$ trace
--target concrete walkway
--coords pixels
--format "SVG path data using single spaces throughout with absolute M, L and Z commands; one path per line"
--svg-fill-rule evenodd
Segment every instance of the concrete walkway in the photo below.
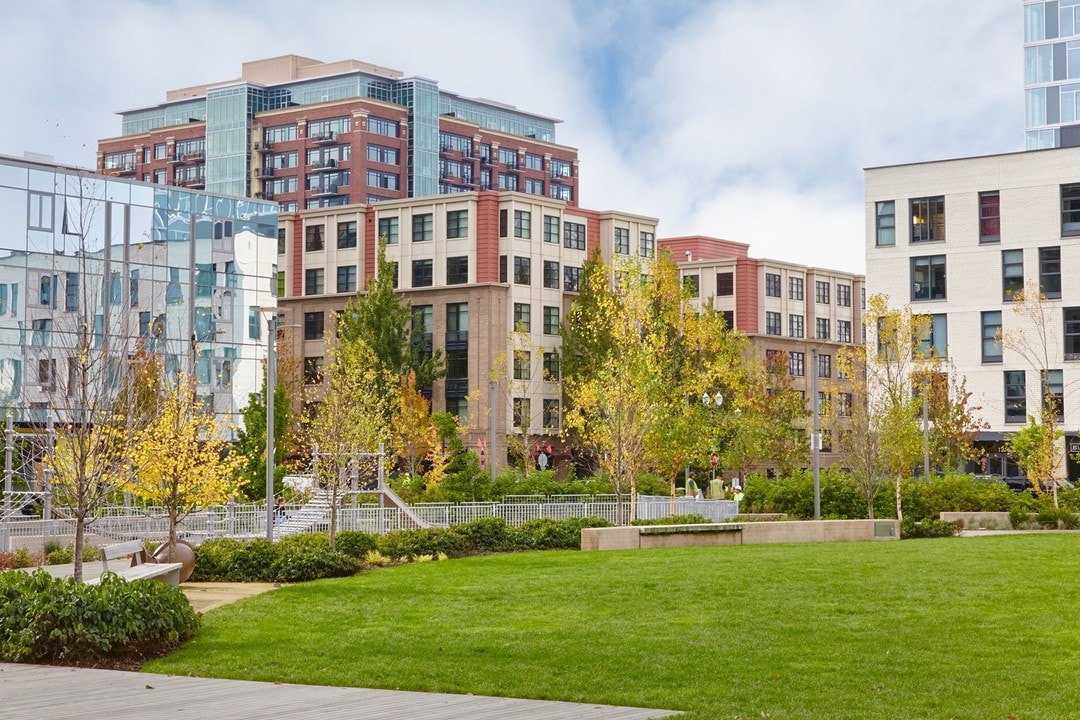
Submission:
M 673 711 L 561 702 L 524 700 L 479 696 L 312 686 L 198 678 L 106 670 L 0 663 L 0 716 L 7 720 L 82 720 L 99 718 L 111 720 L 143 720 L 147 718 L 176 717 L 247 719 L 268 718 L 294 718 L 386 720 L 642 720 L 678 715 Z

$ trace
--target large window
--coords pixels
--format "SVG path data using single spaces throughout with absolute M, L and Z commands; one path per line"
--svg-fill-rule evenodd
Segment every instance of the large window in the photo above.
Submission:
M 1061 185 L 1062 221 L 1062 236 L 1068 236 L 1080 235 L 1080 183 Z
M 311 252 L 324 250 L 324 246 L 323 225 L 313 225 L 305 227 L 305 250 Z
M 324 269 L 319 268 L 305 270 L 305 295 L 317 295 L 324 293 Z
M 817 359 L 817 376 L 820 378 L 829 378 L 832 376 L 831 367 L 831 355 L 827 354 L 818 354 Z
M 875 210 L 876 218 L 876 246 L 891 246 L 895 245 L 895 201 L 877 201 Z
M 553 289 L 559 289 L 560 284 L 559 269 L 559 262 L 546 260 L 543 263 L 543 287 Z
M 585 225 L 580 223 L 564 222 L 564 247 L 572 249 L 584 250 L 586 245 L 586 234 Z
M 399 150 L 395 148 L 371 144 L 367 144 L 367 159 L 372 162 L 393 165 L 399 165 Z
M 941 255 L 915 257 L 911 258 L 911 301 L 946 299 L 946 255 Z
M 560 378 L 560 358 L 557 352 L 549 352 L 545 351 L 543 354 L 543 379 L 546 381 L 558 381 Z
M 304 357 L 303 371 L 304 381 L 305 384 L 321 384 L 323 377 L 323 366 L 324 358 L 321 356 Z
M 1080 359 L 1080 307 L 1064 307 L 1063 311 L 1064 333 L 1064 347 L 1065 359 L 1070 360 Z M 988 313 L 983 313 L 984 316 Z
M 639 255 L 642 257 L 648 257 L 650 258 L 655 256 L 655 235 L 651 232 L 641 231 L 640 234 Z
M 446 213 L 447 232 L 447 238 L 451 239 L 464 238 L 468 236 L 469 229 L 468 224 L 468 210 L 453 210 Z
M 1026 371 L 1004 371 L 1005 423 L 1025 423 L 1027 419 L 1026 396 Z
M 1024 280 L 1023 249 L 1002 251 L 1002 293 L 1004 301 L 1012 301 L 1015 295 L 1023 290 Z
M 766 334 L 771 335 L 782 335 L 781 324 L 781 314 L 778 312 L 766 311 L 765 316 Z
M 531 427 L 531 405 L 530 398 L 514 397 L 512 401 L 514 427 L 522 429 L 525 432 L 529 432 Z
M 433 215 L 429 213 L 413 215 L 412 220 L 412 238 L 413 242 L 433 241 Z
M 828 340 L 830 337 L 830 320 L 826 318 L 817 317 L 819 318 L 815 318 L 815 339 Z
M 781 276 L 777 274 L 765 272 L 765 295 L 769 297 L 781 297 Z
M 379 237 L 384 238 L 388 245 L 398 244 L 399 240 L 399 217 L 385 217 L 378 220 L 378 227 Z
M 789 277 L 789 299 L 802 301 L 804 298 L 804 280 L 800 277 Z
M 804 337 L 804 316 L 799 314 L 789 314 L 789 336 L 795 338 L 800 338 Z
M 548 431 L 556 430 L 560 430 L 560 401 L 557 399 L 543 399 L 543 428 Z
M 716 274 L 717 293 L 717 297 L 734 296 L 734 276 L 733 272 L 724 272 Z
M 943 196 L 923 198 L 911 200 L 911 243 L 945 241 L 945 215 L 944 200 Z
M 564 284 L 564 291 L 571 292 L 578 292 L 580 288 L 581 268 L 573 266 L 564 266 L 563 270 Z
M 836 338 L 838 342 L 848 343 L 852 343 L 851 326 L 851 321 L 843 320 L 837 320 L 836 325 Z
M 367 122 L 368 130 L 372 133 L 388 137 L 399 137 L 399 125 L 397 122 L 377 117 L 369 116 Z
M 1042 390 L 1042 406 L 1045 413 L 1053 413 L 1055 418 L 1059 422 L 1064 422 L 1064 406 L 1063 373 L 1061 369 L 1042 370 L 1040 374 Z
M 448 285 L 461 284 L 467 284 L 469 271 L 469 256 L 456 256 L 446 258 L 446 282 Z
M 304 336 L 305 340 L 317 340 L 324 338 L 324 312 L 310 312 L 304 314 Z
M 514 256 L 514 283 L 522 285 L 531 285 L 531 258 Z
M 543 311 L 543 332 L 547 335 L 558 335 L 560 322 L 560 308 L 556 306 L 544 306 Z
M 412 287 L 428 287 L 433 285 L 433 261 L 430 259 L 412 260 Z
M 1061 299 L 1061 252 L 1060 247 L 1044 247 L 1039 249 L 1039 273 L 1040 291 L 1046 297 L 1052 299 Z
M 846 284 L 836 283 L 836 305 L 840 307 L 851 307 L 851 286 Z
M 515 350 L 513 354 L 513 379 L 518 380 L 531 380 L 531 352 L 528 350 Z
M 793 352 L 788 353 L 789 369 L 789 374 L 793 376 L 801 377 L 805 375 L 805 370 L 804 366 L 805 362 L 805 354 L 802 352 Z
M 692 297 L 697 299 L 700 295 L 700 282 L 699 275 L 695 274 L 691 275 L 684 275 L 682 279 L 683 281 L 683 289 Z
M 998 191 L 984 192 L 979 194 L 979 243 L 991 243 L 1000 242 L 1000 197 Z
M 337 267 L 337 293 L 348 293 L 355 292 L 357 288 L 357 269 L 356 265 L 348 265 Z
M 1002 359 L 1002 346 L 1001 337 L 1002 315 L 1001 311 L 987 311 L 981 313 L 982 363 L 1000 363 Z M 1074 308 L 1077 312 L 1076 318 L 1077 322 L 1075 329 L 1077 333 L 1077 352 L 1080 352 L 1080 308 Z M 1066 353 L 1068 353 L 1068 315 L 1066 311 Z
M 830 283 L 827 281 L 815 281 L 815 302 L 819 304 L 830 304 Z
M 514 332 L 531 332 L 531 305 L 527 303 L 514 303 Z
M 933 314 L 925 317 L 928 321 L 926 331 L 920 339 L 918 351 L 923 357 L 935 357 L 944 358 L 948 356 L 947 339 L 947 314 Z
M 559 244 L 559 218 L 556 216 L 544 215 L 544 231 L 543 242 L 550 243 Z
M 446 331 L 449 336 L 452 333 L 456 334 L 455 337 L 461 339 L 463 333 L 467 333 L 469 329 L 469 308 L 468 303 L 448 303 L 446 306 Z M 460 377 L 466 377 L 466 375 L 461 375 Z
M 624 255 L 628 255 L 630 251 L 630 232 L 628 228 L 614 227 L 614 253 Z
M 338 234 L 337 247 L 340 249 L 353 248 L 357 246 L 357 223 L 354 221 L 338 222 Z
M 531 211 L 514 210 L 514 236 L 518 238 L 531 239 Z

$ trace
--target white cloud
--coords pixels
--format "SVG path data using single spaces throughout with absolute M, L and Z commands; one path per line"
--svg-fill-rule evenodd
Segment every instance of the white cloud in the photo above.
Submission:
M 536 0 L 508 2 L 417 0 L 381 4 L 340 1 L 303 5 L 281 0 L 258 2 L 104 0 L 94 3 L 66 1 L 6 6 L 0 30 L 0 61 L 5 69 L 10 111 L 0 116 L 0 152 L 19 155 L 24 150 L 52 153 L 60 162 L 93 165 L 97 138 L 118 135 L 121 126 L 115 110 L 160 103 L 168 89 L 237 77 L 243 61 L 290 53 L 328 60 L 357 58 L 437 80 L 445 90 L 512 103 L 524 110 L 561 118 L 559 141 L 579 148 L 582 161 L 582 205 L 599 209 L 619 209 L 661 218 L 661 235 L 707 234 L 750 243 L 752 255 L 859 271 L 863 266 L 862 167 L 1020 149 L 1023 140 L 1022 7 L 1016 0 L 834 0 L 828 3 L 799 0 L 684 0 L 680 2 Z

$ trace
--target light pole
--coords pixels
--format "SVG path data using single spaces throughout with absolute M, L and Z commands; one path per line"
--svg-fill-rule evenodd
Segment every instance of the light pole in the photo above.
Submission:
M 721 407 L 724 400 L 722 393 L 718 390 L 712 397 L 706 390 L 701 397 L 703 406 L 708 407 L 713 404 L 718 411 Z M 712 455 L 710 455 L 710 464 L 712 467 L 712 479 L 715 483 L 716 471 L 719 461 L 718 457 L 714 463 Z M 711 481 L 710 486 L 710 494 L 714 492 L 713 484 Z
M 812 370 L 811 381 L 813 430 L 811 440 L 813 467 L 814 515 L 815 520 L 821 520 L 820 499 L 820 451 L 821 447 L 820 414 L 818 384 L 819 369 L 818 364 L 818 352 L 817 348 L 812 348 Z
M 265 405 L 266 409 L 266 478 L 266 536 L 269 541 L 273 541 L 274 486 L 275 464 L 275 431 L 274 398 L 276 387 L 276 339 L 278 327 L 277 308 L 269 308 L 270 312 L 267 322 L 268 333 L 267 348 L 266 393 Z

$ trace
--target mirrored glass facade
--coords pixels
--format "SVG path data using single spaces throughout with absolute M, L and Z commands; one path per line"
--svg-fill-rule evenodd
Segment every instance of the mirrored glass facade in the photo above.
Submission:
M 1025 37 L 1025 120 L 1027 149 L 1080 146 L 1080 0 L 1025 0 L 1024 7 Z
M 77 170 L 0 157 L 0 412 L 12 414 L 17 423 L 62 422 L 78 416 L 78 394 L 68 376 L 80 333 L 93 332 L 92 346 L 109 368 L 99 380 L 106 383 L 125 371 L 133 354 L 141 347 L 160 356 L 167 373 L 194 373 L 199 397 L 221 418 L 239 427 L 238 411 L 247 404 L 248 394 L 259 390 L 266 342 L 265 316 L 255 309 L 274 304 L 272 282 L 276 275 L 277 204 L 148 184 Z

